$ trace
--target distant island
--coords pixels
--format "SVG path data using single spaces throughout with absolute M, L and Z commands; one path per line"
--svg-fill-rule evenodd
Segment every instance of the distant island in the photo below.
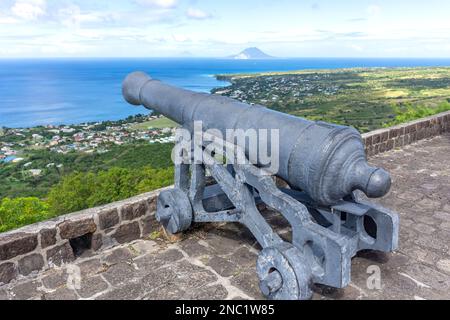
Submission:
M 229 58 L 239 60 L 264 59 L 271 59 L 275 58 L 265 53 L 258 48 L 254 47 L 252 47 L 244 50 L 238 54 L 230 56 Z

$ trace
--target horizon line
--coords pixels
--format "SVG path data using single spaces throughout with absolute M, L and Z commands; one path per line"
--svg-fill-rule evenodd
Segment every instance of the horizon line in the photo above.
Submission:
M 23 57 L 0 57 L 0 60 L 28 60 L 51 59 L 181 59 L 214 59 L 229 60 L 244 61 L 248 60 L 252 61 L 257 60 L 275 60 L 298 59 L 450 59 L 450 55 L 446 57 L 442 56 L 432 56 L 428 57 L 420 56 L 407 57 L 401 56 L 388 56 L 384 57 L 369 56 L 365 57 L 361 56 L 313 56 L 302 56 L 280 57 L 263 58 L 243 59 L 237 59 L 228 57 L 212 56 L 155 56 L 151 57 L 145 56 L 45 56 L 39 57 L 25 56 Z

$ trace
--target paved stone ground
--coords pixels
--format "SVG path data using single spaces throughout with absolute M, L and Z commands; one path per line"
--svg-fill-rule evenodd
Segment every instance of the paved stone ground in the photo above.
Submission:
M 156 232 L 148 240 L 141 240 L 94 255 L 86 254 L 73 265 L 52 269 L 30 278 L 0 288 L 0 299 L 228 299 L 261 299 L 255 272 L 255 263 L 259 247 L 247 229 L 233 224 L 197 226 L 183 236 L 183 240 L 172 243 Z M 450 299 L 450 135 L 445 135 L 381 155 L 371 159 L 372 163 L 387 168 L 393 174 L 393 187 L 391 193 L 378 202 L 400 213 L 401 225 L 399 250 L 391 254 L 361 252 L 352 262 L 352 283 L 345 289 L 315 288 L 314 299 Z M 367 289 L 368 267 L 373 265 L 380 266 L 382 290 Z M 268 213 L 267 219 L 284 235 L 290 231 L 276 215 Z M 72 275 L 81 272 L 81 283 L 74 282 Z

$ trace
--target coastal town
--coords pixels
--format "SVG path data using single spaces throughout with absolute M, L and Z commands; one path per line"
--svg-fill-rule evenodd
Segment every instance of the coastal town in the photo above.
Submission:
M 395 120 L 402 121 L 401 115 L 408 117 L 416 113 L 419 118 L 428 115 L 441 108 L 445 111 L 448 107 L 450 90 L 448 84 L 450 69 L 446 67 L 426 68 L 362 68 L 327 70 L 308 70 L 246 74 L 217 75 L 217 79 L 231 82 L 231 86 L 213 89 L 213 93 L 233 98 L 247 103 L 264 105 L 272 109 L 293 115 L 310 119 L 352 126 L 362 133 L 369 132 L 387 126 L 393 125 Z
M 52 125 L 42 126 L 30 128 L 4 128 L 0 129 L 0 163 L 17 163 L 26 161 L 28 151 L 45 150 L 61 154 L 66 154 L 71 152 L 96 153 L 103 153 L 108 152 L 109 147 L 113 145 L 122 145 L 138 141 L 145 141 L 150 144 L 159 143 L 170 143 L 174 141 L 174 137 L 175 125 L 171 123 L 166 127 L 161 125 L 161 121 L 166 121 L 168 120 L 160 116 L 149 115 L 145 116 L 139 115 L 120 121 L 112 121 L 80 124 L 78 125 L 62 125 L 58 126 Z M 42 171 L 38 169 L 30 169 L 34 175 L 38 174 Z M 50 163 L 46 166 L 54 166 L 58 164 Z M 31 165 L 28 163 L 24 163 L 24 167 Z
M 330 74 L 311 73 L 302 75 L 288 74 L 280 76 L 276 74 L 273 75 L 248 77 L 244 76 L 218 76 L 218 78 L 232 82 L 232 85 L 224 89 L 220 88 L 215 89 L 213 93 L 228 96 L 246 103 L 251 103 L 255 101 L 259 103 L 266 104 L 280 101 L 281 98 L 285 99 L 288 97 L 295 100 L 298 104 L 302 104 L 307 97 L 311 97 L 318 94 L 322 94 L 328 96 L 336 95 L 342 88 L 342 84 L 330 81 Z

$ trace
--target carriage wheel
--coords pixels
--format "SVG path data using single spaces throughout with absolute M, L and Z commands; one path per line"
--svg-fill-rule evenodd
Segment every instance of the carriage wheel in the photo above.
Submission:
M 180 233 L 187 230 L 191 226 L 193 218 L 192 215 L 192 209 L 190 201 L 187 195 L 182 190 L 175 188 L 176 189 L 166 190 L 161 192 L 158 198 L 157 205 L 156 219 L 163 225 L 166 230 L 172 234 Z
M 285 242 L 275 246 L 266 248 L 259 254 L 257 262 L 257 274 L 260 281 L 260 288 L 262 292 L 268 299 L 277 300 L 309 300 L 312 296 L 310 285 L 312 273 L 307 261 L 301 252 L 293 245 Z

